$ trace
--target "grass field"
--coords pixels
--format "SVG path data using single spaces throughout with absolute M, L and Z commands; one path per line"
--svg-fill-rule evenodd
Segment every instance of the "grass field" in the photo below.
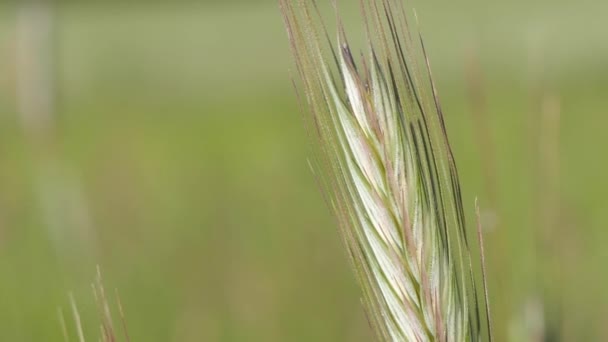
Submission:
M 15 103 L 14 8 L 4 4 L 0 11 L 0 341 L 63 341 L 57 310 L 61 306 L 67 318 L 72 341 L 75 337 L 67 293 L 74 291 L 89 339 L 96 339 L 99 324 L 90 285 L 100 264 L 108 290 L 119 289 L 132 341 L 369 341 L 370 335 L 339 237 L 307 165 L 308 143 L 290 80 L 291 57 L 275 1 L 189 5 L 62 5 L 57 12 L 56 50 L 57 106 L 50 136 L 41 140 L 24 133 Z M 599 341 L 608 339 L 608 331 L 603 324 L 608 311 L 606 264 L 608 167 L 605 157 L 608 85 L 606 4 L 596 2 L 511 2 L 491 4 L 470 0 L 455 5 L 447 1 L 415 2 L 429 50 L 461 176 L 469 223 L 473 223 L 473 203 L 477 196 L 486 214 L 486 246 L 491 296 L 498 341 L 509 340 L 538 299 L 547 303 L 546 327 L 567 341 Z M 467 67 L 471 54 L 479 59 L 490 149 L 484 154 L 467 84 Z M 557 144 L 544 144 L 550 124 L 542 115 L 542 102 L 554 95 L 561 105 Z M 483 171 L 489 156 L 495 165 L 487 188 Z M 344 5 L 347 20 L 354 25 L 357 7 Z

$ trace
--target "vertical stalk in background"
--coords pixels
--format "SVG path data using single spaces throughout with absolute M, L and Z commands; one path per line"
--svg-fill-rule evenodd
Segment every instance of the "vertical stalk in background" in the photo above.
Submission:
M 508 280 L 513 276 L 509 264 L 510 260 L 509 231 L 503 223 L 504 210 L 499 200 L 501 194 L 499 190 L 499 172 L 496 156 L 497 152 L 495 140 L 496 136 L 491 124 L 491 114 L 488 102 L 488 82 L 485 76 L 478 49 L 470 48 L 467 52 L 465 70 L 466 81 L 475 141 L 480 157 L 481 172 L 485 206 L 481 208 L 477 216 L 485 231 L 492 231 L 494 241 L 501 241 L 494 248 L 488 257 L 492 258 L 494 269 L 501 271 L 494 274 L 495 293 L 501 294 L 494 299 L 494 306 L 502 309 L 494 311 L 494 318 L 498 317 L 498 321 L 507 320 L 510 315 L 510 296 L 506 295 L 509 291 Z M 499 330 L 506 326 L 498 326 L 496 336 L 506 336 L 507 332 Z
M 466 76 L 469 99 L 474 126 L 476 142 L 480 153 L 483 179 L 483 187 L 487 197 L 487 201 L 490 213 L 485 213 L 495 216 L 493 221 L 499 221 L 498 212 L 498 177 L 495 157 L 496 153 L 494 138 L 489 119 L 486 90 L 484 75 L 480 59 L 475 49 L 471 49 L 468 54 L 466 66 Z M 482 210 L 482 219 L 484 213 Z
M 379 339 L 385 341 L 491 341 L 486 297 L 480 295 L 476 279 L 481 277 L 478 267 L 473 267 L 457 169 L 447 135 L 445 122 L 421 36 L 409 30 L 409 18 L 399 0 L 373 0 L 360 3 L 366 30 L 365 56 L 355 59 L 338 13 L 335 38 L 326 29 L 315 2 L 311 0 L 279 0 L 296 65 L 305 104 L 309 114 L 305 115 L 308 131 L 313 141 L 315 172 L 326 195 L 328 204 L 337 218 L 349 257 L 362 289 L 364 305 L 373 328 Z
M 562 209 L 562 196 L 560 188 L 560 136 L 561 106 L 559 97 L 552 92 L 547 66 L 544 60 L 545 54 L 539 46 L 543 44 L 536 44 L 530 54 L 530 68 L 531 72 L 529 90 L 530 111 L 529 119 L 531 146 L 537 147 L 532 152 L 531 175 L 536 184 L 533 208 L 533 218 L 535 250 L 535 290 L 533 302 L 537 307 L 538 315 L 536 331 L 532 340 L 569 340 L 568 335 L 572 325 L 568 320 L 564 321 L 564 316 L 567 305 L 563 290 L 565 287 L 562 267 L 569 261 L 564 256 L 569 244 L 563 243 L 568 240 L 568 235 L 572 236 L 572 232 L 564 228 L 564 223 L 560 218 Z
M 52 4 L 47 1 L 24 1 L 17 5 L 16 30 L 17 108 L 24 130 L 30 139 L 36 139 L 45 137 L 53 130 L 52 126 L 55 104 L 55 80 L 54 69 L 55 65 L 54 46 L 54 31 L 55 25 Z
M 56 249 L 64 254 L 75 247 L 80 251 L 86 250 L 90 254 L 94 249 L 94 236 L 87 203 L 81 183 L 75 172 L 62 158 L 59 149 L 59 140 L 56 129 L 57 119 L 57 45 L 56 4 L 52 1 L 23 1 L 16 4 L 16 42 L 15 46 L 16 62 L 16 106 L 33 166 L 35 176 L 34 191 L 38 197 L 42 218 Z

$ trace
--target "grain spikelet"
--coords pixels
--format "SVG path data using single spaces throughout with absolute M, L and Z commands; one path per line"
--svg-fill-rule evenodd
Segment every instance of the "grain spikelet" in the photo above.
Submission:
M 408 18 L 400 2 L 393 0 L 370 0 L 361 4 L 367 34 L 366 55 L 358 63 L 354 57 L 339 16 L 337 16 L 336 45 L 324 25 L 315 2 L 311 0 L 279 0 L 299 76 L 297 88 L 303 90 L 302 101 L 306 108 L 306 121 L 315 152 L 314 170 L 328 203 L 338 220 L 349 256 L 362 289 L 365 308 L 379 340 L 387 341 L 480 341 L 484 330 L 489 335 L 489 327 L 482 326 L 482 321 L 488 321 L 480 307 L 467 237 L 458 174 L 447 136 L 442 112 L 421 37 L 412 35 L 408 27 Z

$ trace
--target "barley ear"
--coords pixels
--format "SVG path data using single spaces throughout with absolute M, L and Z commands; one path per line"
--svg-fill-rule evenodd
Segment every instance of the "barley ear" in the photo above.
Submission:
M 364 58 L 355 58 L 340 19 L 336 14 L 335 38 L 329 33 L 313 0 L 279 0 L 298 76 L 296 87 L 301 90 L 305 121 L 312 143 L 314 172 L 323 190 L 327 203 L 337 219 L 348 255 L 362 290 L 363 303 L 376 336 L 380 341 L 479 341 L 490 339 L 476 284 L 477 271 L 471 258 L 457 169 L 448 140 L 443 116 L 422 38 L 409 30 L 408 17 L 400 1 L 392 0 L 360 1 L 367 35 Z

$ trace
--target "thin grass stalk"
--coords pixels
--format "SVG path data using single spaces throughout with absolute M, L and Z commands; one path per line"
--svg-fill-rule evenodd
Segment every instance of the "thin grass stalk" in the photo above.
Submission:
M 79 342 L 85 342 L 84 333 L 83 329 L 80 315 L 77 307 L 76 302 L 72 293 L 70 293 L 69 296 L 71 306 L 74 320 L 77 332 Z
M 104 342 L 115 342 L 121 340 L 127 342 L 131 341 L 128 333 L 126 320 L 122 304 L 117 289 L 115 289 L 115 293 L 116 303 L 120 318 L 121 327 L 124 335 L 120 338 L 114 326 L 113 312 L 102 280 L 101 269 L 97 265 L 97 275 L 95 280 L 91 285 L 93 295 L 98 312 L 100 334 L 98 340 Z M 85 331 L 74 295 L 70 291 L 69 296 L 70 304 L 72 309 L 74 324 L 79 342 L 85 342 Z M 69 336 L 67 326 L 64 318 L 62 309 L 58 308 L 58 313 L 64 339 L 67 342 L 69 341 Z
M 334 2 L 336 17 L 335 46 L 314 0 L 279 0 L 299 78 L 297 85 L 306 109 L 305 120 L 313 147 L 314 173 L 337 220 L 351 262 L 362 289 L 364 306 L 378 341 L 472 341 L 491 340 L 487 311 L 479 310 L 487 298 L 479 298 L 468 239 L 457 169 L 447 135 L 443 115 L 422 38 L 409 30 L 408 17 L 401 3 L 394 0 L 370 0 L 361 4 L 367 36 L 366 56 L 356 61 Z

